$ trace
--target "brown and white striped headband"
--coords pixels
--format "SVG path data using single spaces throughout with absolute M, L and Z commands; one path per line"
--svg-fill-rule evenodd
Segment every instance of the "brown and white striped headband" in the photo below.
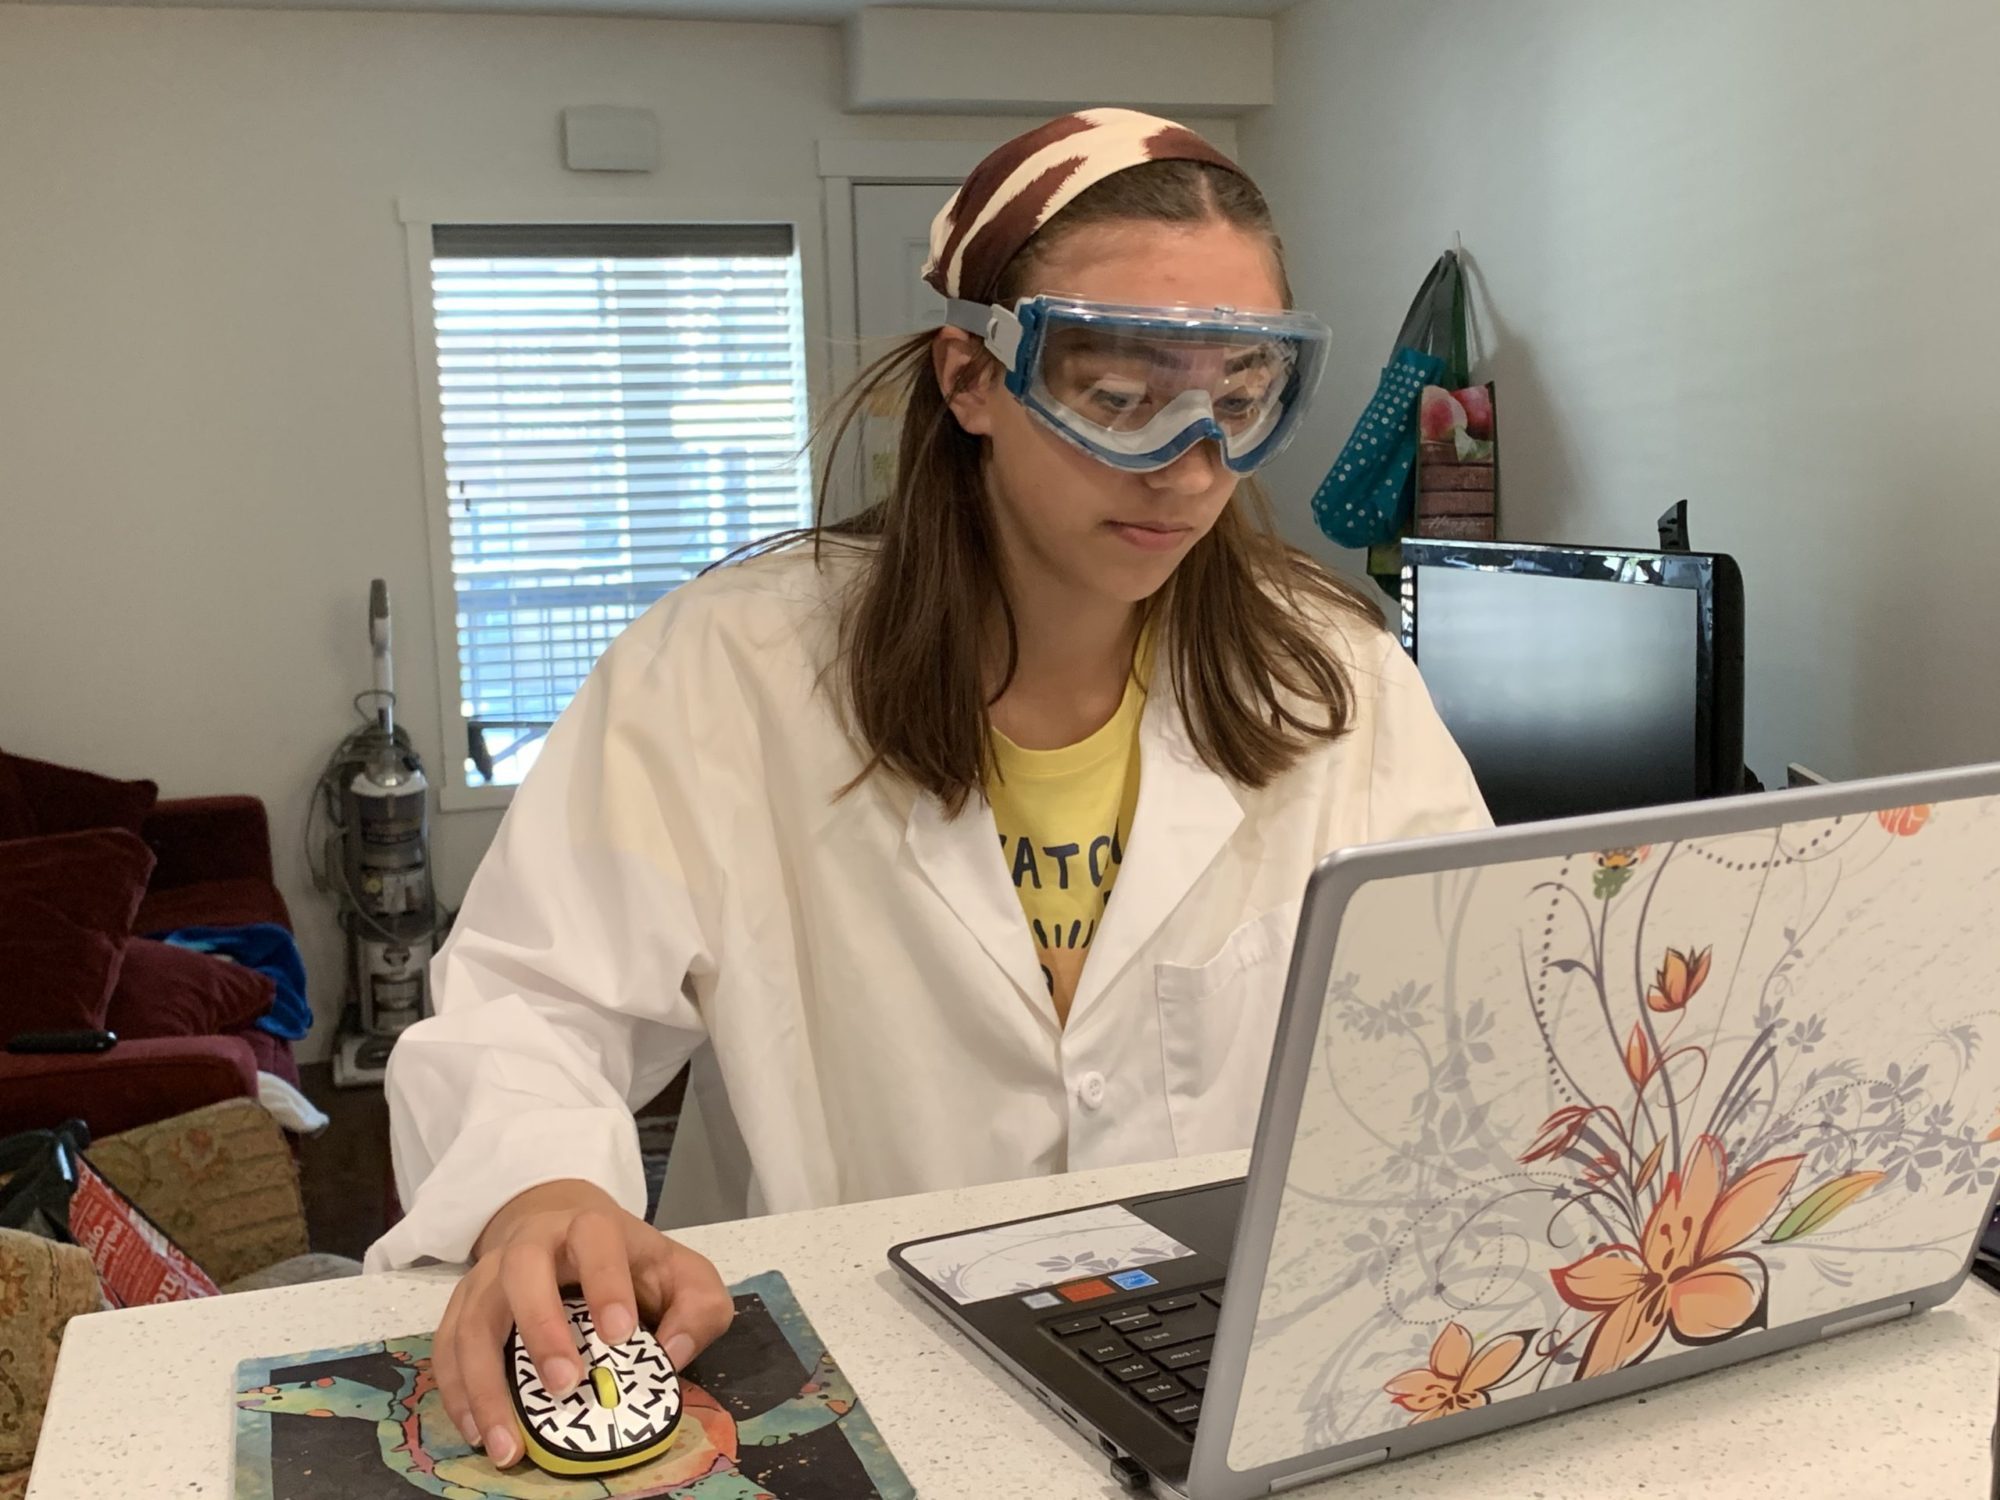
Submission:
M 1149 161 L 1186 160 L 1207 163 L 1242 175 L 1239 167 L 1199 135 L 1174 122 L 1126 109 L 1100 108 L 1064 115 L 1019 136 L 994 151 L 974 169 L 933 222 L 923 279 L 946 298 L 989 302 L 1005 268 L 1038 229 L 1082 192 L 1116 173 Z

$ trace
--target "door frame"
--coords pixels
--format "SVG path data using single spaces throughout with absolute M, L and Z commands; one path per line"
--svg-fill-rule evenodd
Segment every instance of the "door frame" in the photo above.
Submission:
M 828 344 L 826 363 L 833 391 L 842 390 L 860 371 L 854 191 L 858 186 L 932 184 L 945 191 L 956 187 L 1005 137 L 997 135 L 994 140 L 873 140 L 823 139 L 818 142 L 818 172 L 823 184 Z M 947 193 L 941 190 L 940 207 Z

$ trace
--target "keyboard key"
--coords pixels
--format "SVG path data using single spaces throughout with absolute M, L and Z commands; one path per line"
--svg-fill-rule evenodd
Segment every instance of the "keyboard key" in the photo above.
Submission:
M 1186 1369 L 1180 1372 L 1180 1378 L 1196 1391 L 1204 1391 L 1210 1374 L 1208 1368 L 1204 1365 Z
M 1126 1341 L 1114 1335 L 1079 1340 L 1073 1346 L 1082 1357 L 1096 1364 L 1104 1365 L 1126 1358 L 1132 1351 Z
M 1190 1366 L 1205 1365 L 1210 1356 L 1213 1341 L 1203 1339 L 1167 1348 L 1157 1356 L 1160 1365 L 1166 1369 L 1179 1370 Z
M 1157 1404 L 1186 1395 L 1186 1388 L 1180 1381 L 1161 1374 L 1150 1381 L 1133 1385 L 1129 1388 L 1144 1400 Z
M 1123 1334 L 1129 1334 L 1148 1328 L 1158 1326 L 1161 1319 L 1142 1308 L 1128 1312 L 1109 1316 L 1105 1321 L 1107 1326 Z
M 1170 1326 L 1163 1326 L 1142 1331 L 1133 1335 L 1130 1340 L 1132 1347 L 1143 1352 L 1182 1342 L 1198 1335 Z
M 1101 1327 L 1101 1319 L 1096 1316 L 1084 1316 L 1064 1320 L 1047 1325 L 1057 1337 L 1068 1337 Z
M 1153 1311 L 1162 1314 L 1177 1311 L 1195 1306 L 1198 1300 L 1197 1295 L 1193 1293 L 1186 1293 L 1153 1301 L 1150 1306 Z
M 1158 1374 L 1160 1369 L 1154 1362 L 1145 1358 L 1135 1356 L 1121 1362 L 1104 1366 L 1105 1373 L 1124 1383 L 1129 1383 Z
M 1223 1296 L 1221 1289 L 1211 1289 L 1201 1292 L 1202 1298 L 1215 1307 L 1220 1308 L 1222 1304 Z
M 1197 1397 L 1162 1404 L 1158 1409 L 1162 1416 L 1182 1426 L 1190 1426 L 1196 1424 L 1201 1411 L 1201 1400 Z

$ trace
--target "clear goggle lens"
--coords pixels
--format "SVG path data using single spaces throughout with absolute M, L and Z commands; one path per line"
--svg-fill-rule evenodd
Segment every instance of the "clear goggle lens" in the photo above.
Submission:
M 1245 439 L 1265 427 L 1286 396 L 1297 361 L 1296 349 L 1275 339 L 1256 342 L 1221 334 L 1174 338 L 1122 333 L 1099 326 L 1065 325 L 1048 332 L 1035 373 L 1037 392 L 1081 421 L 1108 433 L 1140 433 L 1168 413 L 1205 411 L 1231 440 Z
M 1200 441 L 1214 441 L 1230 469 L 1246 473 L 1268 461 L 1289 440 L 1319 375 L 1329 334 L 1318 320 L 1300 313 L 1118 306 L 1043 294 L 1005 307 L 955 301 L 949 310 L 952 324 L 982 334 L 987 346 L 1008 370 L 1007 386 L 1037 417 L 1106 463 L 1135 472 L 1163 468 Z

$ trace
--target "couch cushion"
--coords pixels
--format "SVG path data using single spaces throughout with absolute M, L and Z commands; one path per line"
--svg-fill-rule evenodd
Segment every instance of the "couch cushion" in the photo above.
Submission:
M 120 830 L 103 829 L 0 842 L 0 1042 L 30 1031 L 101 1028 L 154 856 L 135 834 Z
M 149 893 L 133 921 L 133 932 L 150 935 L 199 926 L 233 926 L 269 922 L 290 927 L 289 915 L 277 888 L 268 881 L 252 877 L 202 882 Z
M 157 784 L 149 780 L 122 781 L 83 770 L 0 752 L 0 760 L 12 774 L 0 786 L 0 802 L 16 797 L 35 833 L 52 834 L 100 828 L 119 828 L 139 836 L 144 820 L 159 798 Z M 0 828 L 7 824 L 7 815 L 0 811 Z
M 18 1471 L 23 1479 L 36 1448 L 63 1329 L 71 1317 L 100 1310 L 102 1303 L 98 1280 L 89 1255 L 84 1250 L 17 1230 L 0 1229 L 0 1373 L 0 1471 Z
M 223 1034 L 252 1023 L 270 1008 L 276 984 L 266 975 L 215 956 L 136 936 L 130 940 L 107 1010 L 106 1027 L 125 1039 Z
M 28 807 L 25 791 L 21 787 L 10 757 L 0 752 L 0 840 L 9 840 L 33 836 L 37 831 Z
M 287 1137 L 270 1114 L 250 1099 L 235 1099 L 97 1140 L 86 1151 L 90 1162 L 133 1201 L 207 1271 L 224 1284 L 309 1250 L 298 1171 Z
M 301 1086 L 301 1077 L 292 1042 L 274 1035 L 253 1024 L 229 1031 L 223 1034 L 243 1041 L 250 1047 L 258 1071 L 279 1077 L 296 1088 Z
M 257 1097 L 257 1070 L 252 1048 L 236 1036 L 122 1041 L 105 1053 L 84 1055 L 0 1055 L 0 1138 L 19 1130 L 52 1127 L 71 1117 L 83 1118 L 95 1138 L 160 1120 L 224 1099 Z

